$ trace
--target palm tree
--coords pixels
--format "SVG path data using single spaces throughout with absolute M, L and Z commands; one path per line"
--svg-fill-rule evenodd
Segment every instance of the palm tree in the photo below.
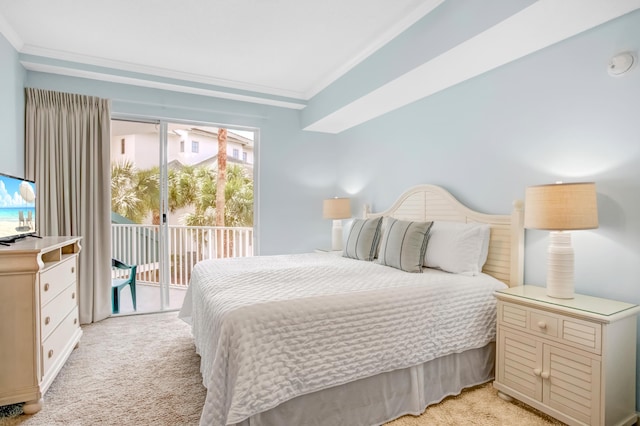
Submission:
M 216 210 L 216 226 L 225 227 L 225 193 L 226 179 L 227 157 L 227 130 L 223 128 L 219 128 L 218 133 L 218 158 L 217 179 Z M 223 247 L 226 245 L 223 234 L 219 232 L 218 237 L 218 247 Z M 221 253 L 219 251 L 219 258 Z
M 196 178 L 194 172 L 194 167 L 190 166 L 186 166 L 179 169 L 169 169 L 168 174 L 168 207 L 170 212 L 173 212 L 181 208 L 194 204 L 198 194 Z
M 209 168 L 205 166 L 195 168 L 191 167 L 183 169 L 179 171 L 181 186 L 180 190 L 185 191 L 186 196 L 181 197 L 179 207 L 191 206 L 194 210 L 183 217 L 184 223 L 188 226 L 214 226 L 216 222 L 215 213 L 216 187 L 216 180 L 215 173 Z
M 135 181 L 136 191 L 139 195 L 142 209 L 152 213 L 152 224 L 156 225 L 160 225 L 160 195 L 159 172 L 159 167 L 156 166 L 149 169 L 138 170 Z
M 159 224 L 159 169 L 156 167 L 145 170 L 137 170 L 131 161 L 125 161 L 125 162 L 113 164 L 111 174 L 111 210 L 131 220 L 136 223 L 141 223 L 149 212 L 156 212 Z
M 247 174 L 245 169 L 241 166 L 237 165 L 231 165 L 227 171 L 227 183 L 225 189 L 225 197 L 226 201 L 225 210 L 225 222 L 228 226 L 239 227 L 249 227 L 253 226 L 253 181 Z
M 235 164 L 227 168 L 226 184 L 223 193 L 224 210 L 217 208 L 219 173 L 206 166 L 195 167 L 187 166 L 180 169 L 170 169 L 168 173 L 168 210 L 172 212 L 185 207 L 192 207 L 193 211 L 184 216 L 184 223 L 188 226 L 218 226 L 217 211 L 224 211 L 223 224 L 234 227 L 249 227 L 253 225 L 253 182 L 243 167 Z M 126 217 L 136 223 L 141 223 L 151 212 L 153 225 L 159 224 L 159 167 L 137 170 L 129 160 L 119 164 L 113 164 L 111 184 L 112 200 L 112 211 Z

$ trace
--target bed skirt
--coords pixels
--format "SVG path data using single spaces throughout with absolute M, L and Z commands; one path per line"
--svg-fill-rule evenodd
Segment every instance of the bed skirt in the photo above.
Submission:
M 427 406 L 440 402 L 447 396 L 459 394 L 463 389 L 490 381 L 494 378 L 495 342 L 484 347 L 442 357 L 417 366 L 381 374 L 342 385 L 300 396 L 285 402 L 270 410 L 257 414 L 233 426 L 271 426 L 294 425 L 299 426 L 380 425 L 406 414 L 420 415 Z

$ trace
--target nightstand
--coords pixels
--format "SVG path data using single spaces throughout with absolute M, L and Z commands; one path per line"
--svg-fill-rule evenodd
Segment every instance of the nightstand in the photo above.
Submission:
M 497 291 L 497 342 L 495 387 L 504 399 L 515 398 L 570 425 L 633 425 L 636 421 L 636 317 L 640 310 L 638 305 L 576 294 L 574 299 L 559 299 L 548 297 L 544 287 L 526 285 Z

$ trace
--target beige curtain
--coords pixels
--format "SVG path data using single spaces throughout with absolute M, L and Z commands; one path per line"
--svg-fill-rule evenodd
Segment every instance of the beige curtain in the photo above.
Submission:
M 37 226 L 39 235 L 62 236 L 82 236 L 82 248 L 79 260 L 79 305 L 81 323 L 90 323 L 104 319 L 111 314 L 110 297 L 111 240 L 110 232 L 110 100 L 86 96 L 30 88 L 26 88 L 25 145 L 25 176 L 36 181 L 38 213 Z

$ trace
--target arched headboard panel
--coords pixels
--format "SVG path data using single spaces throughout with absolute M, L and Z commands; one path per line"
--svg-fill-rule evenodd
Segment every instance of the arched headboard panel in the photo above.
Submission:
M 511 215 L 493 215 L 477 212 L 467 207 L 461 203 L 445 189 L 436 185 L 422 184 L 411 188 L 402 194 L 390 208 L 382 212 L 372 213 L 365 207 L 364 218 L 372 218 L 382 216 L 390 216 L 401 220 L 422 221 L 445 221 L 469 223 L 473 222 L 489 224 L 491 229 L 488 257 L 482 271 L 493 276 L 510 286 L 523 285 L 524 237 L 524 225 L 523 204 L 520 200 L 513 203 L 513 209 Z

